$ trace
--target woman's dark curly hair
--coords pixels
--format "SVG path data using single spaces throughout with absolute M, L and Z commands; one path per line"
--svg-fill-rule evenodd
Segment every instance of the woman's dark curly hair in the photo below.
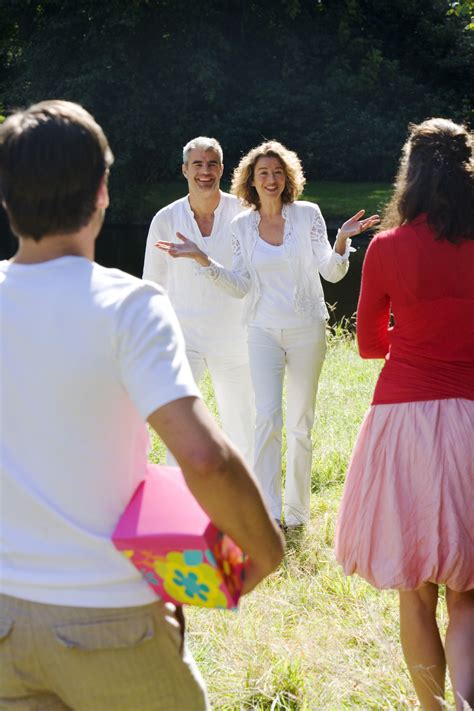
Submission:
M 409 222 L 422 213 L 426 213 L 428 222 L 438 237 L 455 243 L 463 239 L 474 239 L 474 168 L 472 134 L 463 126 L 443 118 L 431 118 L 417 125 L 410 123 L 408 139 L 403 148 L 399 169 L 395 183 L 393 195 L 386 208 L 380 229 L 384 230 Z

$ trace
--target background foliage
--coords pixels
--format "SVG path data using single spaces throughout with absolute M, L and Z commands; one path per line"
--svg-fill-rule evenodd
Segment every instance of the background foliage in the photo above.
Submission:
M 392 180 L 408 123 L 437 114 L 464 121 L 470 119 L 469 79 L 474 74 L 472 44 L 469 20 L 472 1 L 424 0 L 208 0 L 204 3 L 176 0 L 3 0 L 0 6 L 0 113 L 45 98 L 65 98 L 83 103 L 104 127 L 117 158 L 112 177 L 115 217 L 125 218 L 145 187 L 178 176 L 181 146 L 194 135 L 216 135 L 223 144 L 228 169 L 234 166 L 241 154 L 265 138 L 278 138 L 300 153 L 308 178 L 347 180 Z

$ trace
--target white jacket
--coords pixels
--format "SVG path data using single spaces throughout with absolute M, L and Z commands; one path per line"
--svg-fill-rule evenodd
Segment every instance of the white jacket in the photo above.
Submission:
M 299 201 L 283 206 L 282 215 L 285 220 L 284 240 L 290 251 L 296 286 L 294 294 L 294 307 L 296 312 L 314 321 L 329 318 L 319 273 L 328 281 L 336 282 L 343 278 L 348 271 L 349 263 L 348 259 L 350 251 L 356 251 L 350 247 L 351 240 L 348 239 L 344 255 L 337 254 L 328 241 L 326 225 L 319 208 L 315 203 Z M 259 237 L 258 227 L 260 220 L 259 212 L 252 208 L 241 213 L 231 222 L 233 258 L 232 269 L 228 270 L 211 258 L 210 266 L 200 268 L 215 284 L 234 297 L 245 298 L 244 320 L 248 322 L 254 316 L 257 303 L 260 297 L 260 287 L 258 275 L 252 263 L 253 251 Z

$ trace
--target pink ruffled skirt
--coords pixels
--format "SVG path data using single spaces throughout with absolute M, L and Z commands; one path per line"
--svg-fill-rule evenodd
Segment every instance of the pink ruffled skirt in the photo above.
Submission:
M 341 504 L 336 532 L 336 555 L 346 574 L 356 573 L 378 588 L 414 590 L 426 582 L 445 584 L 455 591 L 474 590 L 474 401 L 462 399 L 439 400 L 371 406 L 365 417 L 353 451 Z

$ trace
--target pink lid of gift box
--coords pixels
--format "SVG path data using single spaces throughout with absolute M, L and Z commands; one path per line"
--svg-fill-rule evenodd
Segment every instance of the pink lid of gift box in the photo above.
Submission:
M 116 527 L 112 537 L 115 547 L 125 555 L 162 599 L 178 604 L 187 604 L 231 609 L 236 607 L 241 593 L 244 571 L 244 558 L 242 552 L 231 539 L 217 529 L 192 495 L 180 470 L 175 467 L 149 465 L 148 476 L 138 487 Z
M 190 494 L 180 468 L 168 466 L 156 466 L 149 463 L 147 477 L 138 487 L 113 534 L 113 541 L 119 548 L 136 546 L 139 540 L 141 547 L 146 547 L 160 540 L 161 544 L 171 548 L 196 548 L 197 539 L 206 539 L 210 536 L 214 537 L 217 529 L 210 521 L 208 516 Z

